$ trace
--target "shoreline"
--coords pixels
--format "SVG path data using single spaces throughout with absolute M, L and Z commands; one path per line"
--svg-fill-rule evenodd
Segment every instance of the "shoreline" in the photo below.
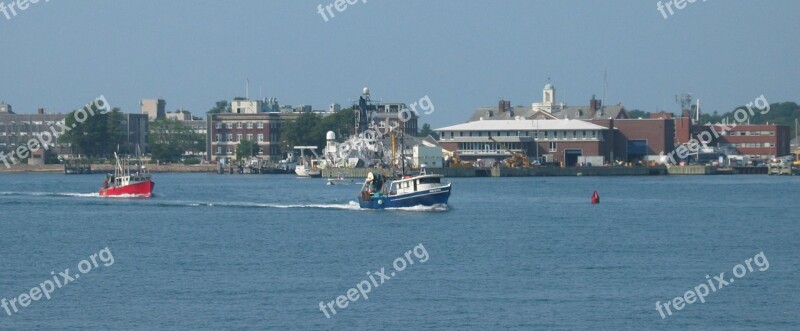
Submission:
M 739 167 L 725 170 L 707 166 L 694 165 L 692 166 L 673 166 L 668 168 L 663 166 L 649 167 L 578 167 L 560 168 L 552 167 L 530 168 L 442 168 L 438 169 L 428 168 L 427 172 L 431 174 L 440 174 L 446 177 L 558 177 L 585 176 L 679 176 L 751 174 L 767 174 L 766 167 Z M 146 166 L 151 173 L 219 173 L 219 164 L 184 165 L 178 164 L 162 165 L 150 164 Z M 0 167 L 0 174 L 13 174 L 64 173 L 64 164 L 38 165 L 24 165 L 20 164 L 10 168 Z M 330 168 L 323 170 L 322 178 L 334 178 L 338 177 L 353 178 L 363 178 L 370 171 L 383 172 L 387 169 L 350 168 L 344 169 Z M 91 166 L 92 174 L 110 173 L 114 171 L 114 166 L 110 164 L 95 164 Z
M 218 169 L 218 165 L 214 164 L 186 165 L 177 164 L 165 165 L 148 164 L 147 167 L 151 173 L 206 173 L 211 172 L 216 173 Z M 0 174 L 7 173 L 64 173 L 64 164 L 51 164 L 49 165 L 17 165 L 7 168 L 0 166 Z M 90 166 L 93 174 L 113 172 L 114 166 L 110 164 L 94 164 Z

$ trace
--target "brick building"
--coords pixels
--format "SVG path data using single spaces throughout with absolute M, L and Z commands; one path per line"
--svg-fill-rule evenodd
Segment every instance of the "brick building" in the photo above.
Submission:
M 235 158 L 236 146 L 243 140 L 255 141 L 260 149 L 257 154 L 259 158 L 276 161 L 282 159 L 281 144 L 280 140 L 281 129 L 287 121 L 295 121 L 302 113 L 271 113 L 245 113 L 241 114 L 231 113 L 222 113 L 208 114 L 207 121 L 207 134 L 206 148 L 209 161 L 217 161 L 222 158 Z
M 768 161 L 773 158 L 790 155 L 790 128 L 784 125 L 772 124 L 738 124 L 728 123 L 720 125 L 700 125 L 692 124 L 691 118 L 683 116 L 675 119 L 676 139 L 677 144 L 684 144 L 693 139 L 704 140 L 709 141 L 708 146 L 720 148 L 728 153 L 748 156 L 750 160 L 759 161 Z

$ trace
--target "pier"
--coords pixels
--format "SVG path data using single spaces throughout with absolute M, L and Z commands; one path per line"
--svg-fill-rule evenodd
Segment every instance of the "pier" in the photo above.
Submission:
M 92 174 L 92 170 L 91 165 L 88 161 L 80 160 L 66 160 L 63 165 L 65 175 L 66 174 Z

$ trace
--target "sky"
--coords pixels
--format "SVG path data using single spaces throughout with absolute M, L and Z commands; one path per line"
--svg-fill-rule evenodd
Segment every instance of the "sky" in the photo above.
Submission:
M 435 109 L 418 120 L 439 127 L 465 122 L 477 106 L 496 106 L 500 97 L 522 106 L 541 101 L 543 86 L 550 81 L 556 86 L 557 99 L 571 105 L 587 105 L 594 94 L 608 105 L 621 103 L 629 109 L 680 111 L 674 95 L 688 92 L 700 99 L 703 112 L 730 111 L 763 95 L 771 102 L 798 101 L 800 86 L 799 0 L 756 1 L 698 0 L 662 14 L 653 0 L 572 1 L 501 0 L 361 0 L 339 12 L 332 6 L 333 17 L 323 8 L 335 2 L 326 0 L 238 0 L 230 1 L 182 0 L 97 1 L 79 0 L 40 0 L 8 18 L 0 11 L 0 100 L 12 105 L 16 113 L 32 113 L 43 107 L 48 112 L 66 112 L 80 107 L 101 95 L 124 112 L 139 112 L 140 98 L 165 98 L 168 112 L 183 108 L 200 117 L 218 101 L 244 95 L 248 79 L 250 98 L 276 97 L 281 104 L 309 104 L 319 110 L 334 102 L 347 106 L 359 97 L 362 87 L 369 87 L 374 101 L 411 103 L 428 96 Z M 7 7 L 15 1 L 0 0 Z M 326 17 L 317 12 L 322 7 Z

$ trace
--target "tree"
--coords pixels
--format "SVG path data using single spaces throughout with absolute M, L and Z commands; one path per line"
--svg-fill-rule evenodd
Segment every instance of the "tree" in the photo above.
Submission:
M 435 139 L 438 140 L 439 138 L 439 134 L 434 131 L 433 131 L 431 127 L 428 123 L 424 123 L 421 129 L 418 134 L 419 137 L 426 137 L 430 135 L 431 136 Z
M 635 110 L 631 110 L 627 111 L 628 114 L 630 118 L 635 119 L 641 118 L 643 119 L 650 118 L 651 113 L 646 111 L 644 111 L 637 109 L 633 109 Z
M 149 124 L 149 130 L 148 141 L 153 159 L 161 161 L 179 161 L 186 152 L 196 153 L 205 150 L 205 135 L 193 132 L 192 128 L 174 119 L 161 119 Z
M 319 147 L 325 144 L 324 132 L 320 133 L 319 129 L 321 121 L 322 121 L 321 116 L 314 113 L 302 113 L 295 121 L 287 122 L 283 127 L 281 131 L 281 141 L 285 141 L 288 146 L 315 146 Z M 285 145 L 281 147 L 287 148 Z
M 65 126 L 67 129 L 62 139 L 72 145 L 74 152 L 90 156 L 108 156 L 118 149 L 124 140 L 124 133 L 122 129 L 121 122 L 123 119 L 122 114 L 118 108 L 111 109 L 112 111 L 103 113 L 94 105 L 89 109 L 84 108 L 76 110 L 68 114 L 65 119 Z M 126 148 L 119 151 L 122 153 L 129 153 Z
M 230 106 L 227 100 L 221 100 L 216 102 L 214 107 L 210 109 L 207 113 L 211 114 L 216 113 L 221 113 L 230 112 L 231 110 Z
M 288 123 L 283 126 L 281 133 L 281 141 L 286 142 L 281 148 L 287 148 L 285 145 L 294 146 L 315 146 L 320 148 L 326 145 L 326 132 L 333 131 L 340 139 L 349 135 L 354 127 L 355 113 L 350 109 L 345 109 L 324 117 L 314 113 L 304 113 L 299 116 L 297 120 Z
M 239 142 L 236 149 L 236 160 L 244 160 L 250 157 L 258 155 L 259 150 L 259 146 L 256 142 L 245 139 Z

